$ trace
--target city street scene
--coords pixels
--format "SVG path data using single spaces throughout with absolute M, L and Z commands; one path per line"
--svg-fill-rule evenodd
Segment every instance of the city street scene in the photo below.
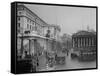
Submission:
M 47 71 L 67 70 L 81 69 L 96 68 L 97 64 L 96 66 L 97 45 L 96 24 L 96 8 L 82 7 L 61 6 L 48 5 L 32 4 L 28 4 L 18 3 L 17 6 L 17 54 L 17 63 L 16 72 L 19 73 L 31 73 Z

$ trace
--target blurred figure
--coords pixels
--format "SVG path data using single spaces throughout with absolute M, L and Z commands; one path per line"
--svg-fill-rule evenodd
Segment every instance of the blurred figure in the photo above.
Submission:
M 47 30 L 47 32 L 46 37 L 50 38 L 50 30 Z

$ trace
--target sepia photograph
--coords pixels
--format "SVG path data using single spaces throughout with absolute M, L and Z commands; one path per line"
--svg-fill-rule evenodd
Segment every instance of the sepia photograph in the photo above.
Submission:
M 72 70 L 91 69 L 96 69 L 97 67 L 97 7 L 87 6 L 82 6 L 62 5 L 47 4 L 35 3 L 17 3 L 16 11 L 17 15 L 16 26 L 16 34 L 17 32 L 16 38 L 17 42 L 16 51 L 16 73 L 34 73 L 38 72 L 63 71 Z

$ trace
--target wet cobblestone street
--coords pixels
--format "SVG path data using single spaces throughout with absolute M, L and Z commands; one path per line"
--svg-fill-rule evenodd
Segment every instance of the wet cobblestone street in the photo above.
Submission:
M 66 59 L 65 64 L 61 65 L 55 65 L 55 66 L 51 68 L 47 66 L 44 67 L 44 69 L 40 69 L 39 71 L 44 71 L 57 70 L 62 70 L 75 69 L 81 69 L 92 68 L 96 68 L 96 61 L 88 61 L 82 62 L 77 60 L 79 59 L 71 59 L 70 55 L 70 53 L 68 57 L 66 54 Z
M 66 56 L 66 64 L 62 65 L 55 66 L 57 67 L 54 69 L 58 70 L 62 70 L 73 69 L 78 69 L 91 68 L 96 68 L 96 61 L 86 62 L 81 62 L 76 59 L 76 60 L 71 59 L 69 55 L 67 58 Z

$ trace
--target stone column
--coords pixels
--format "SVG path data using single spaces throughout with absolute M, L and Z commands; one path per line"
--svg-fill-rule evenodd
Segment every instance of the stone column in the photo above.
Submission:
M 78 38 L 76 38 L 76 47 L 78 47 Z
M 74 48 L 75 43 L 74 39 L 75 41 L 74 37 L 72 40 L 73 46 Z
M 86 46 L 86 36 L 85 38 L 85 48 Z
M 91 47 L 92 45 L 92 37 L 91 39 Z
M 24 40 L 22 36 L 21 43 L 21 54 L 23 54 L 23 42 Z
M 82 36 L 80 40 L 81 44 L 81 48 L 82 46 Z
M 92 37 L 92 46 L 94 46 L 94 39 Z
M 31 40 L 29 38 L 29 56 L 31 53 Z
M 84 38 L 82 38 L 82 43 L 84 48 Z
M 84 39 L 84 48 L 86 44 L 85 43 L 86 42 L 85 39 L 86 40 L 84 36 Z
M 89 38 L 89 46 L 91 46 L 91 38 Z
M 78 46 L 78 36 L 77 38 L 77 48 Z
M 88 45 L 88 38 L 86 38 L 86 48 Z
M 80 48 L 80 37 L 78 39 L 79 41 L 78 44 Z
M 37 52 L 37 41 L 38 40 L 34 39 L 34 54 L 38 53 Z
M 80 36 L 78 39 L 78 47 L 80 47 Z
M 88 47 L 89 45 L 89 37 L 88 39 Z
M 92 44 L 92 39 L 90 37 L 90 47 Z
M 83 48 L 83 36 L 82 38 L 82 42 L 81 40 L 82 46 Z
M 83 48 L 85 45 L 85 39 L 83 37 Z
M 79 38 L 77 38 L 77 43 L 79 48 Z
M 83 41 L 83 36 L 82 39 L 82 48 L 84 46 Z
M 90 38 L 88 38 L 88 44 L 90 47 Z
M 32 39 L 31 42 L 32 42 L 31 47 L 31 55 L 34 55 L 34 39 Z
M 92 45 L 92 37 L 91 39 L 91 47 Z
M 80 46 L 80 36 L 79 38 L 79 48 Z

